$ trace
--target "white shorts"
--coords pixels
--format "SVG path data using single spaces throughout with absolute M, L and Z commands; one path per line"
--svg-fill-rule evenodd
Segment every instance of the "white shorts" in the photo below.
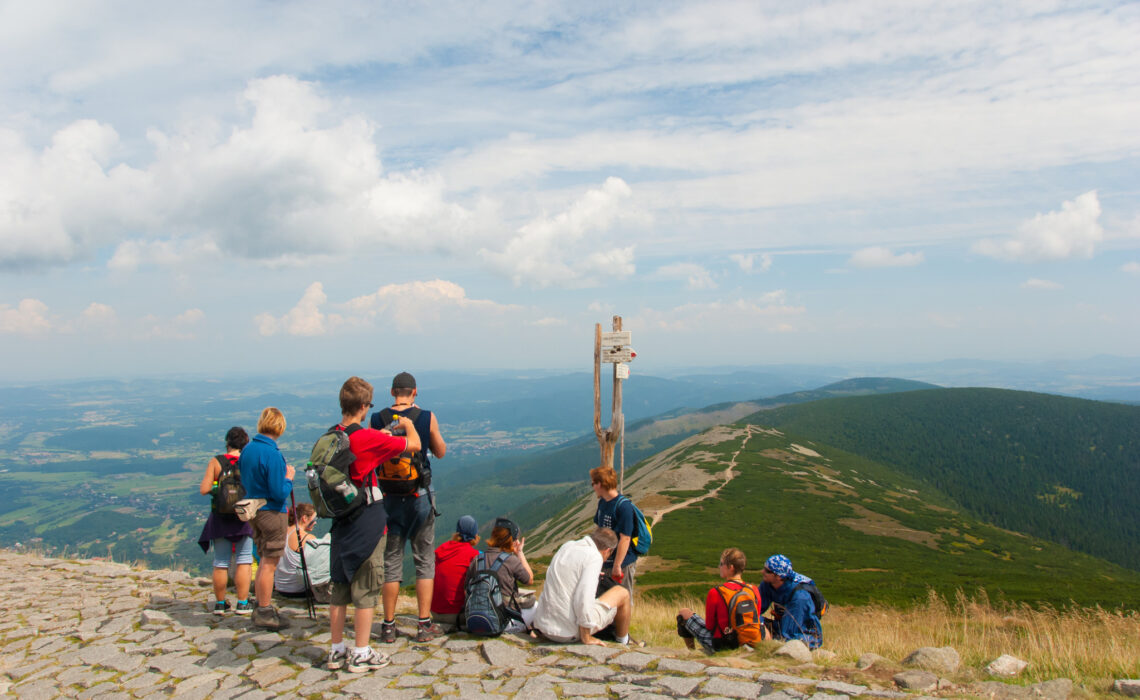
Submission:
M 616 618 L 617 609 L 609 606 L 601 601 L 600 599 L 596 599 L 591 608 L 587 613 L 586 618 L 589 622 L 589 628 L 591 633 L 595 633 L 612 624 Z

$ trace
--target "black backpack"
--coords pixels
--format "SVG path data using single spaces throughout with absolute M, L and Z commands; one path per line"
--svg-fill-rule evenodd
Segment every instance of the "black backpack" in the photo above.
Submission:
M 245 498 L 245 490 L 242 485 L 238 465 L 238 459 L 227 454 L 219 454 L 215 458 L 219 463 L 221 470 L 212 493 L 212 510 L 218 514 L 235 515 L 234 505 Z
M 464 609 L 465 622 L 467 630 L 470 634 L 481 636 L 497 636 L 503 634 L 510 619 L 502 593 L 501 584 L 496 573 L 509 556 L 510 552 L 501 552 L 488 567 L 487 552 L 476 556 L 469 567 L 465 586 L 466 598 Z
M 430 464 L 425 454 L 429 447 L 425 442 L 418 451 L 402 453 L 380 464 L 376 470 L 379 487 L 387 495 L 408 495 L 416 493 L 421 488 L 430 489 L 431 481 Z M 415 424 L 422 415 L 427 414 L 430 428 L 430 414 L 417 407 L 413 407 L 399 412 L 387 407 L 371 416 L 371 425 L 373 429 L 387 429 L 397 417 L 406 417 Z
M 361 428 L 358 423 L 344 428 L 338 425 L 332 427 L 318 439 L 313 448 L 305 472 L 311 501 L 319 517 L 340 518 L 352 515 L 366 500 L 350 479 L 350 468 L 356 459 L 350 448 L 350 435 Z
M 803 582 L 796 586 L 796 590 L 804 590 L 809 593 L 815 606 L 817 617 L 822 618 L 828 609 L 828 603 L 819 589 L 814 582 Z

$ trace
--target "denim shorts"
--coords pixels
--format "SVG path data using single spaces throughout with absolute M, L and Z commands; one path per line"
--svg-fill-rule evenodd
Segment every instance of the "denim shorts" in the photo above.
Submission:
M 253 564 L 253 542 L 251 537 L 247 536 L 235 543 L 225 538 L 220 538 L 213 540 L 214 562 L 214 568 L 228 569 L 230 561 L 232 556 L 236 558 L 236 565 Z

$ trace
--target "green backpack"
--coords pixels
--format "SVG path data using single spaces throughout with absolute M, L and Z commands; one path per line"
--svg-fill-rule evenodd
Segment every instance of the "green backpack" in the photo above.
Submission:
M 311 501 L 319 517 L 332 518 L 341 518 L 351 515 L 365 502 L 364 496 L 350 480 L 350 469 L 355 460 L 350 448 L 350 435 L 361 428 L 357 423 L 345 429 L 338 425 L 332 427 L 317 440 L 312 450 L 305 472 Z

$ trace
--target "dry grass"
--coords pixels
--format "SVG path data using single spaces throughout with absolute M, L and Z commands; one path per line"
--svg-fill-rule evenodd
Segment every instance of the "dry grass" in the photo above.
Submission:
M 897 661 L 921 646 L 951 646 L 959 652 L 963 662 L 962 680 L 984 679 L 984 666 L 1002 654 L 1010 654 L 1029 662 L 1028 670 L 1019 680 L 1031 683 L 1065 676 L 1090 688 L 1106 689 L 1115 678 L 1140 678 L 1140 615 L 1135 611 L 1072 607 L 1060 610 L 1049 607 L 992 604 L 983 590 L 971 598 L 959 591 L 953 600 L 947 600 L 932 591 L 925 602 L 906 611 L 879 605 L 831 608 L 824 621 L 825 647 L 839 655 L 830 665 L 852 666 L 859 656 L 870 651 Z M 639 600 L 634 613 L 633 635 L 655 646 L 684 649 L 675 632 L 675 613 L 683 604 L 702 612 L 703 601 L 692 600 L 668 603 L 652 600 Z M 753 656 L 756 661 L 766 658 L 771 651 L 762 649 Z

